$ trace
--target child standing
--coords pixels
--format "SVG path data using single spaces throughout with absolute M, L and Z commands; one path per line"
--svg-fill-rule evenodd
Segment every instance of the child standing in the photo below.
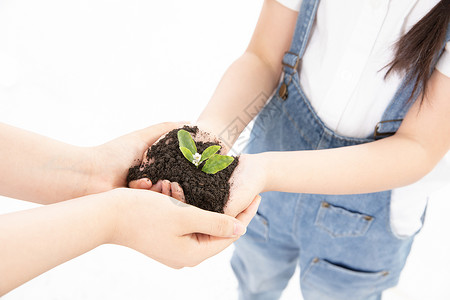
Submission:
M 227 71 L 208 105 L 198 120 L 199 125 L 215 133 L 231 145 L 253 117 L 251 112 L 259 111 L 252 130 L 246 154 L 241 156 L 240 164 L 234 176 L 235 187 L 230 196 L 229 212 L 236 213 L 257 193 L 264 192 L 258 214 L 249 226 L 247 235 L 237 242 L 232 265 L 239 281 L 240 299 L 278 299 L 299 262 L 301 273 L 301 288 L 305 300 L 332 300 L 343 299 L 380 300 L 382 291 L 397 284 L 415 235 L 421 228 L 427 200 L 420 192 L 424 186 L 411 185 L 431 171 L 450 148 L 450 66 L 449 25 L 450 1 L 396 1 L 266 0 L 248 49 Z M 261 110 L 261 95 L 273 95 Z M 390 47 L 398 40 L 397 49 Z

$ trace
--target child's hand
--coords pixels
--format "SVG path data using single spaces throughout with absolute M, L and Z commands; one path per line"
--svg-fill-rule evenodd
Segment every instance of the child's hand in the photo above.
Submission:
M 224 209 L 225 214 L 229 215 L 234 217 L 246 209 L 251 203 L 255 196 L 264 191 L 265 183 L 265 170 L 255 155 L 244 154 L 240 156 L 238 165 L 234 171 L 230 179 L 230 186 L 231 186 L 229 199 Z
M 230 185 L 230 195 L 224 210 L 225 214 L 235 217 L 249 206 L 256 195 L 263 191 L 265 186 L 265 170 L 260 162 L 259 164 L 255 155 L 247 155 L 245 154 L 240 156 L 238 165 L 234 171 L 229 181 Z M 165 194 L 174 198 L 180 201 L 185 202 L 184 192 L 178 183 L 165 180 L 161 180 L 154 184 L 147 178 L 142 178 L 129 183 L 130 188 L 145 189 Z M 196 141 L 212 141 L 217 142 L 220 140 L 212 134 L 200 132 L 196 137 Z M 149 163 L 147 156 L 148 149 L 143 156 L 141 167 L 141 172 L 145 165 Z M 225 155 L 227 150 L 223 146 L 220 153 Z
M 185 202 L 185 198 L 184 193 L 181 187 L 178 183 L 167 180 L 160 180 L 156 183 L 152 182 L 149 178 L 143 178 L 138 179 L 130 181 L 128 185 L 131 188 L 140 189 L 144 189 L 152 191 L 161 193 L 174 198 L 180 201 Z M 213 142 L 220 145 L 221 147 L 219 154 L 225 155 L 228 150 L 222 142 L 213 134 L 203 130 L 200 128 L 195 137 L 196 142 Z M 139 172 L 143 172 L 144 168 L 149 166 L 153 161 L 149 159 L 148 153 L 150 150 L 151 145 L 145 152 L 142 157 L 141 163 L 139 168 Z M 155 143 L 157 143 L 167 135 L 163 134 Z M 179 123 L 184 125 L 182 125 L 177 128 L 181 129 L 185 125 L 191 125 L 186 123 Z

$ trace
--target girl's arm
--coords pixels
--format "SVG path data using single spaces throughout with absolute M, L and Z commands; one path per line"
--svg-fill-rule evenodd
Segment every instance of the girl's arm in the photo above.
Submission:
M 112 243 L 132 248 L 170 267 L 178 268 L 195 265 L 226 248 L 241 235 L 256 212 L 260 197 L 256 197 L 252 205 L 235 219 L 225 215 L 209 212 L 187 205 L 165 195 L 149 191 L 128 189 L 116 189 L 116 190 L 0 216 L 0 296 L 44 272 L 54 267 L 106 243 Z
M 216 134 L 230 147 L 245 127 L 262 107 L 275 88 L 280 78 L 282 67 L 281 62 L 284 54 L 289 48 L 293 34 L 298 13 L 285 7 L 274 0 L 265 0 L 262 9 L 258 22 L 249 45 L 244 54 L 233 63 L 227 70 L 216 89 L 210 101 L 198 119 L 197 123 L 200 127 Z
M 118 187 L 125 187 L 128 168 L 136 164 L 141 157 L 143 152 L 163 134 L 181 125 L 176 123 L 162 123 L 125 135 L 107 143 L 96 147 L 79 147 L 67 144 L 30 132 L 0 123 L 0 185 L 0 195 L 46 204 L 109 190 Z
M 365 193 L 386 190 L 414 183 L 431 171 L 434 167 L 450 149 L 450 78 L 435 70 L 428 84 L 428 89 L 422 107 L 417 100 L 408 113 L 397 133 L 391 137 L 361 145 L 331 149 L 311 151 L 277 152 L 269 152 L 255 155 L 251 158 L 254 162 L 264 165 L 266 176 L 264 190 L 305 193 L 336 194 L 342 194 Z
M 239 160 L 239 164 L 233 174 L 231 179 L 233 183 L 230 193 L 230 199 L 224 212 L 233 216 L 245 209 L 253 196 L 266 191 L 277 191 L 299 193 L 330 194 L 349 194 L 368 193 L 391 189 L 413 183 L 429 173 L 450 149 L 450 78 L 435 70 L 428 83 L 428 89 L 422 107 L 418 101 L 411 107 L 397 133 L 390 137 L 361 145 L 321 150 L 280 152 L 267 152 L 256 154 L 242 154 Z

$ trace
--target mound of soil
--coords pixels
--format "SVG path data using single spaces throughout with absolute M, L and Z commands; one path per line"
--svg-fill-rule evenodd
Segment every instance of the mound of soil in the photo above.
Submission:
M 159 180 L 166 180 L 179 183 L 184 192 L 186 203 L 193 205 L 206 210 L 222 213 L 224 212 L 224 207 L 228 201 L 230 188 L 229 180 L 238 163 L 239 157 L 235 157 L 234 161 L 226 168 L 214 174 L 207 174 L 201 171 L 205 161 L 198 168 L 184 157 L 179 148 L 177 133 L 179 129 L 175 129 L 170 132 L 151 147 L 147 154 L 148 161 L 153 163 L 146 163 L 141 171 L 141 166 L 130 167 L 127 182 L 143 178 L 149 178 L 154 184 Z M 183 126 L 183 129 L 193 134 L 194 139 L 199 153 L 202 153 L 208 146 L 215 145 L 219 143 L 196 141 L 196 137 L 199 132 L 198 127 Z

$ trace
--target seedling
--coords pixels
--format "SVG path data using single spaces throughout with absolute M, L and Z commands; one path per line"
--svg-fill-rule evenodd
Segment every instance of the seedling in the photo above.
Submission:
M 177 134 L 179 143 L 179 147 L 184 157 L 192 163 L 197 167 L 203 162 L 205 162 L 201 170 L 208 174 L 214 174 L 224 169 L 232 163 L 234 159 L 233 157 L 224 155 L 216 154 L 220 149 L 220 146 L 216 145 L 211 146 L 205 149 L 202 154 L 197 153 L 197 148 L 195 142 L 189 133 L 186 130 L 180 129 Z

